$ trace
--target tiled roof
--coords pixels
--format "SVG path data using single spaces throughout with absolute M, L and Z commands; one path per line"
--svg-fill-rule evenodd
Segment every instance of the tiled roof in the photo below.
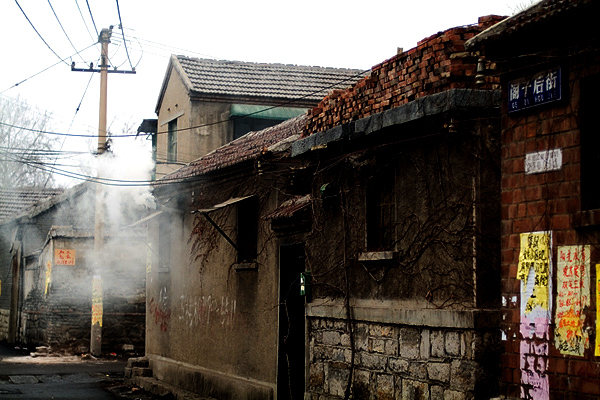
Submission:
M 465 43 L 467 48 L 504 38 L 532 24 L 544 21 L 548 23 L 557 16 L 574 11 L 586 13 L 584 10 L 590 6 L 598 5 L 597 0 L 543 0 L 511 17 L 504 20 L 497 24 L 492 26 Z M 556 29 L 561 29 L 561 25 L 556 25 Z M 590 12 L 594 18 L 596 13 Z
M 304 114 L 297 117 L 285 121 L 280 124 L 255 132 L 250 132 L 239 138 L 217 149 L 179 169 L 157 181 L 157 184 L 174 182 L 215 171 L 256 158 L 262 154 L 271 150 L 273 146 L 293 137 L 295 134 L 298 138 L 306 123 L 307 118 Z
M 17 188 L 15 189 L 0 189 L 0 221 L 7 219 L 14 216 L 40 202 L 47 199 L 65 192 L 63 189 L 49 189 L 27 188 Z
M 175 56 L 176 60 L 181 66 L 192 86 L 190 89 L 197 94 L 225 96 L 235 96 L 284 99 L 284 100 L 303 99 L 318 102 L 330 91 L 336 89 L 343 89 L 349 86 L 360 78 L 361 70 L 277 64 L 254 63 L 244 62 L 190 58 L 185 56 Z

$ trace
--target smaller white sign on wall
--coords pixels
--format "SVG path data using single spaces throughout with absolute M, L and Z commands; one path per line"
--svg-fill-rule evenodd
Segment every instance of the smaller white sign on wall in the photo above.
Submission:
M 552 149 L 554 150 L 549 150 L 526 154 L 525 163 L 525 174 L 532 174 L 553 171 L 560 170 L 562 167 L 562 149 Z

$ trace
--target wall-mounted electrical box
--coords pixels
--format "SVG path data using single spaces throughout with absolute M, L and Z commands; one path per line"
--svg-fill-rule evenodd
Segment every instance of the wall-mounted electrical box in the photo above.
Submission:
M 309 297 L 311 296 L 312 282 L 311 272 L 305 271 L 307 272 L 304 272 L 300 273 L 300 295 L 304 296 Z

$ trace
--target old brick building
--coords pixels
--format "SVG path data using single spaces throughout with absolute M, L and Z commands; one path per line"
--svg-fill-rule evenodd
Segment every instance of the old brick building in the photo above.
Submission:
M 157 180 L 154 188 L 162 213 L 151 220 L 150 240 L 155 251 L 148 273 L 147 358 L 154 379 L 208 396 L 236 399 L 341 399 L 352 392 L 353 398 L 463 399 L 491 397 L 497 393 L 500 289 L 499 95 L 496 78 L 476 75 L 494 67 L 463 47 L 466 41 L 500 19 L 491 16 L 472 26 L 451 29 L 420 41 L 417 47 L 376 65 L 368 76 L 344 90 L 333 91 L 306 115 L 242 137 Z M 150 379 L 137 377 L 138 382 L 151 386 Z
M 600 235 L 599 138 L 597 124 L 600 69 L 599 38 L 596 18 L 600 9 L 598 2 L 585 0 L 571 1 L 545 0 L 487 30 L 467 43 L 469 50 L 481 49 L 487 60 L 497 62 L 502 83 L 502 336 L 504 348 L 501 365 L 502 394 L 512 398 L 555 399 L 590 399 L 600 397 L 600 352 L 598 333 L 598 247 Z
M 0 189 L 0 277 L 0 333 L 0 340 L 15 344 L 17 333 L 16 328 L 19 312 L 19 282 L 21 254 L 23 250 L 20 245 L 15 245 L 19 236 L 19 232 L 27 228 L 16 223 L 15 217 L 19 215 L 37 203 L 60 194 L 64 190 L 54 189 L 19 188 L 21 189 Z M 35 227 L 29 227 L 35 231 Z
M 170 172 L 251 131 L 257 131 L 305 113 L 306 109 L 313 106 L 332 88 L 342 88 L 359 79 L 362 71 L 353 69 L 331 68 L 204 59 L 173 55 L 169 62 L 155 111 L 158 119 L 153 141 L 154 154 L 156 163 L 156 173 L 159 178 Z
M 499 257 L 499 98 L 495 76 L 476 82 L 477 70 L 494 68 L 474 52 L 466 51 L 463 43 L 499 19 L 495 17 L 480 18 L 480 25 L 450 29 L 420 41 L 417 46 L 374 67 L 370 76 L 345 90 L 332 93 L 310 112 L 303 138 L 292 145 L 292 157 L 305 160 L 311 181 L 313 229 L 308 233 L 292 233 L 285 240 L 302 242 L 306 250 L 306 264 L 312 275 L 312 297 L 306 307 L 308 358 L 307 392 L 310 399 L 340 399 L 352 392 L 353 398 L 452 399 L 487 398 L 496 395 L 499 355 L 498 351 Z
M 122 353 L 126 350 L 144 353 L 145 287 L 145 263 L 146 259 L 145 230 L 122 229 L 140 216 L 134 212 L 116 222 L 114 218 L 108 218 L 106 226 L 106 252 L 100 256 L 93 251 L 94 203 L 95 190 L 93 184 L 85 183 L 46 198 L 4 219 L 0 224 L 0 244 L 4 252 L 0 263 L 3 279 L 0 297 L 0 309 L 5 316 L 4 306 L 9 304 L 10 318 L 3 319 L 0 332 L 8 334 L 0 338 L 25 347 L 48 346 L 54 351 L 81 353 L 89 351 L 93 295 L 93 277 L 99 273 L 103 282 L 102 292 L 103 348 L 105 353 Z M 93 272 L 92 260 L 102 258 L 102 272 Z

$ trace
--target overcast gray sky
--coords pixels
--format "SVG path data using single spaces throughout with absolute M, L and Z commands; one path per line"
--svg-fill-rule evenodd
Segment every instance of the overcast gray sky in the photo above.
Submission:
M 100 50 L 95 32 L 114 24 L 113 39 L 109 49 L 111 64 L 123 69 L 130 69 L 130 61 L 137 71 L 135 75 L 109 74 L 108 120 L 112 133 L 119 133 L 125 125 L 137 126 L 143 118 L 155 118 L 154 110 L 170 54 L 243 61 L 367 69 L 394 55 L 399 46 L 406 50 L 415 46 L 418 40 L 452 27 L 477 23 L 477 17 L 490 14 L 509 15 L 529 0 L 424 0 L 416 1 L 394 0 L 363 1 L 343 0 L 305 0 L 301 1 L 261 0 L 251 1 L 146 0 L 0 0 L 0 32 L 2 39 L 1 96 L 21 99 L 38 108 L 52 113 L 52 131 L 97 135 L 99 74 L 69 71 L 72 60 L 82 67 L 97 62 Z M 70 137 L 64 145 L 68 148 L 80 148 L 86 145 Z M 125 42 L 120 29 L 117 3 L 124 29 Z M 75 112 L 81 101 L 80 112 Z

